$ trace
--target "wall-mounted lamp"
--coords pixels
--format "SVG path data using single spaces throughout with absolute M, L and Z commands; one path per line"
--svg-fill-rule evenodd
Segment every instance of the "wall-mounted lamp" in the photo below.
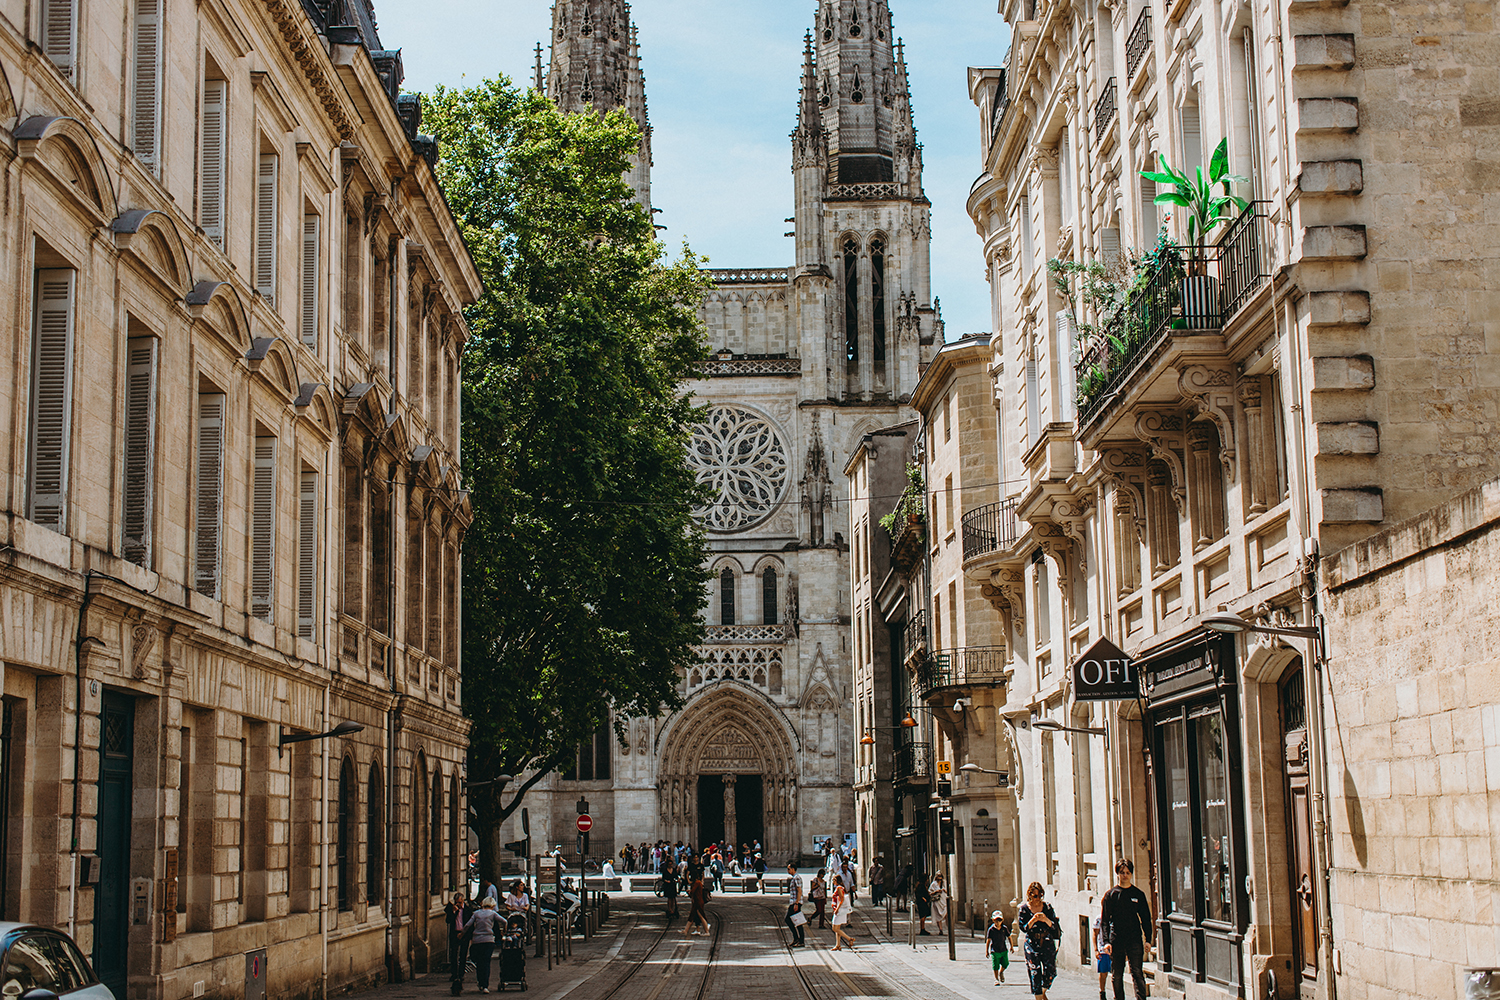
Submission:
M 330 730 L 323 733 L 312 733 L 289 731 L 285 726 L 281 726 L 278 742 L 278 749 L 279 755 L 286 745 L 349 735 L 362 731 L 365 727 L 361 724 L 347 720 L 340 723 Z
M 1107 735 L 1107 730 L 1103 728 L 1085 727 L 1075 727 L 1065 726 L 1052 720 L 1042 719 L 1031 723 L 1032 728 L 1045 731 L 1079 733 L 1091 735 Z
M 1321 615 L 1315 616 L 1313 626 L 1275 626 L 1259 625 L 1245 620 L 1236 614 L 1225 612 L 1209 615 L 1201 619 L 1201 625 L 1213 631 L 1227 634 L 1254 633 L 1311 638 L 1314 642 L 1314 651 L 1316 659 L 1320 661 L 1324 659 L 1323 619 Z

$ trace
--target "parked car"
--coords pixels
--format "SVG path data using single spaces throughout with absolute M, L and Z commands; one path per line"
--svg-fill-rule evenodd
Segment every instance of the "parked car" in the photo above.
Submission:
M 57 1000 L 60 996 L 73 1000 L 115 1000 L 113 993 L 98 980 L 83 953 L 66 933 L 52 928 L 0 921 L 0 994 L 1 998 L 23 1000 Z

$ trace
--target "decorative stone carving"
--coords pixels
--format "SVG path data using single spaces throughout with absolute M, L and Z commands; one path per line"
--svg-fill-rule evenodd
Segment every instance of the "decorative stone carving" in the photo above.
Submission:
M 1236 457 L 1234 423 L 1234 410 L 1236 390 L 1236 374 L 1231 366 L 1186 366 L 1179 375 L 1179 389 L 1195 416 L 1211 418 L 1218 427 L 1220 442 L 1220 457 L 1228 482 L 1236 479 Z
M 1123 503 L 1127 506 L 1141 544 L 1145 544 L 1146 536 L 1145 469 L 1147 456 L 1144 451 L 1137 449 L 1108 449 L 1102 453 L 1102 463 L 1105 471 L 1116 488 L 1117 503 Z
M 981 591 L 997 608 L 1010 614 L 1012 626 L 1019 630 L 1024 630 L 1026 617 L 1025 608 L 1024 574 L 1018 569 L 1001 569 L 991 572 L 990 582 Z
M 710 530 L 721 532 L 741 531 L 763 521 L 770 516 L 784 497 L 790 476 L 788 452 L 781 437 L 770 421 L 748 410 L 732 405 L 711 407 L 705 423 L 695 426 L 688 462 L 700 481 L 709 484 L 716 494 L 707 507 L 694 512 Z
M 1149 446 L 1152 457 L 1164 463 L 1171 472 L 1172 497 L 1179 511 L 1184 510 L 1186 503 L 1186 480 L 1182 456 L 1185 449 L 1184 434 L 1185 422 L 1182 414 L 1177 412 L 1147 410 L 1139 413 L 1133 429 L 1136 436 Z

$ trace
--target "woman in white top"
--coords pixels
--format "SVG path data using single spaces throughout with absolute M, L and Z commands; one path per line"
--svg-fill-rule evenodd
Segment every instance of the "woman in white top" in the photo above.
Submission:
M 928 889 L 931 907 L 939 935 L 946 932 L 946 922 L 948 918 L 948 902 L 943 875 L 940 873 L 935 875 Z
M 513 912 L 526 913 L 530 907 L 530 901 L 522 881 L 518 880 L 513 882 L 508 893 L 505 898 L 505 907 L 507 912 Z
M 841 876 L 835 876 L 832 897 L 832 927 L 836 943 L 833 951 L 842 950 L 845 941 L 851 951 L 855 950 L 853 938 L 849 935 L 846 929 L 850 907 L 850 901 Z

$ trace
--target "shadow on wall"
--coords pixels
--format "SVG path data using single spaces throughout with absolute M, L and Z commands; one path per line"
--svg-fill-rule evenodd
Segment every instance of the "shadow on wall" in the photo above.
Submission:
M 1368 837 L 1364 815 L 1356 784 L 1352 775 L 1346 766 L 1343 778 L 1343 794 L 1349 830 L 1358 864 L 1361 868 L 1366 867 L 1368 856 Z

